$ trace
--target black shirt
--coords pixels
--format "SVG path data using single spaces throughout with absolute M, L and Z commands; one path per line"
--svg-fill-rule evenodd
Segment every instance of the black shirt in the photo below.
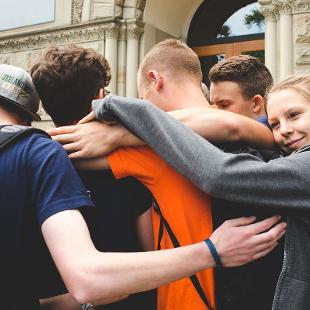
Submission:
M 112 252 L 130 252 L 141 251 L 141 247 L 138 239 L 136 225 L 137 217 L 145 212 L 151 207 L 152 199 L 152 195 L 142 184 L 132 177 L 128 177 L 117 181 L 110 170 L 104 170 L 102 171 L 88 171 L 78 172 L 96 208 L 88 208 L 83 214 L 89 228 L 94 244 L 99 251 Z M 151 291 L 130 295 L 127 299 L 101 307 L 99 309 L 113 310 L 134 309 L 138 310 L 151 309 L 156 309 L 156 296 L 155 291 Z

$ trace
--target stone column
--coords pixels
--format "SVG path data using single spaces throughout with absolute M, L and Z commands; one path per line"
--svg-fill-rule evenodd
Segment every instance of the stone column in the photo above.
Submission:
M 112 76 L 111 81 L 108 87 L 107 88 L 111 93 L 116 94 L 117 88 L 117 68 L 118 64 L 117 60 L 118 46 L 118 40 L 120 28 L 118 24 L 112 23 L 107 27 L 106 32 L 106 33 L 105 56 L 109 63 L 111 68 L 111 72 Z
M 260 8 L 261 13 L 265 16 L 265 63 L 273 77 L 275 81 L 277 77 L 277 20 L 272 6 L 264 7 L 264 6 Z
M 282 1 L 280 9 L 280 81 L 284 78 L 293 73 L 293 22 L 292 9 L 288 2 L 291 0 L 286 1 Z
M 120 33 L 118 45 L 118 66 L 117 87 L 117 94 L 121 96 L 126 96 L 126 67 L 127 63 L 126 58 L 126 46 L 127 48 L 126 39 L 126 25 L 124 22 L 120 27 Z
M 127 61 L 126 84 L 126 96 L 131 98 L 137 97 L 137 84 L 136 79 L 139 63 L 139 41 L 141 36 L 143 32 L 143 27 L 141 23 L 133 22 L 127 22 Z

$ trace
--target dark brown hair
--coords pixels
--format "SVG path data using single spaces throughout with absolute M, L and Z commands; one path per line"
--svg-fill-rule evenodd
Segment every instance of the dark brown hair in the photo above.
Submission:
M 273 79 L 267 67 L 257 58 L 247 55 L 240 55 L 238 56 L 234 56 L 219 62 L 213 66 L 209 72 L 209 81 L 214 83 L 223 81 L 227 81 L 236 82 L 239 86 L 245 99 L 249 99 L 256 95 L 260 95 L 265 98 L 266 93 L 273 83 Z
M 56 125 L 61 125 L 70 124 L 75 121 L 79 120 L 86 115 L 89 111 L 92 99 L 96 96 L 101 88 L 105 87 L 109 84 L 111 77 L 111 73 L 109 65 L 107 61 L 103 56 L 91 49 L 81 47 L 73 45 L 62 47 L 52 46 L 47 49 L 42 56 L 31 68 L 31 75 L 45 110 L 51 117 Z

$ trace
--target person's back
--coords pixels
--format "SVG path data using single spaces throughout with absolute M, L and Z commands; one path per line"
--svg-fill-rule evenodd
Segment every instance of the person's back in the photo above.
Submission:
M 109 164 L 114 174 L 117 178 L 121 178 L 129 176 L 133 176 L 142 182 L 152 193 L 156 199 L 162 214 L 181 246 L 188 245 L 194 242 L 201 240 L 202 236 L 211 234 L 212 230 L 212 222 L 209 196 L 201 192 L 186 179 L 176 172 L 156 154 L 148 148 L 144 147 L 138 148 L 121 148 L 110 154 L 108 157 Z M 186 278 L 169 284 L 165 286 L 158 288 L 158 309 L 167 310 L 176 309 L 205 309 L 206 306 L 199 295 L 190 279 Z M 166 227 L 161 227 L 161 216 L 153 210 L 154 239 L 160 249 L 170 249 L 175 247 Z M 210 269 L 199 273 L 198 272 L 197 277 L 210 305 L 214 308 L 215 304 L 214 295 L 213 269 Z
M 31 73 L 34 83 L 42 101 L 43 106 L 56 125 L 73 124 L 86 115 L 90 108 L 91 100 L 96 96 L 108 85 L 111 78 L 109 64 L 103 56 L 90 49 L 74 46 L 60 48 L 56 47 L 49 48 L 33 67 Z M 137 231 L 139 218 L 150 209 L 152 201 L 151 196 L 144 186 L 132 178 L 119 181 L 115 179 L 110 171 L 93 172 L 87 171 L 78 171 L 80 176 L 92 200 L 97 207 L 93 210 L 82 212 L 90 231 L 93 242 L 98 250 L 108 252 L 132 252 L 142 250 L 140 235 Z M 104 309 L 152 309 L 156 307 L 154 291 L 131 295 L 125 300 L 104 306 Z M 58 285 L 60 289 L 57 293 L 61 293 L 63 285 L 59 281 Z M 42 297 L 49 297 L 47 293 Z M 53 271 L 49 271 L 51 277 Z
M 44 168 L 48 165 L 45 161 L 54 157 L 50 154 L 60 147 L 54 144 L 52 141 L 42 134 L 30 134 L 7 146 L 5 150 L 0 151 L 0 181 L 2 185 L 0 193 L 0 203 L 3 217 L 13 219 L 10 221 L 2 222 L 0 230 L 0 242 L 2 249 L 0 269 L 1 277 L 1 287 L 2 307 L 9 309 L 35 309 L 39 308 L 38 297 L 38 293 L 41 284 L 38 275 L 40 275 L 40 269 L 49 266 L 51 259 L 41 235 L 40 227 L 38 224 L 38 217 L 41 222 L 47 215 L 43 213 L 37 215 L 36 205 L 44 202 L 39 199 L 44 198 L 44 194 L 36 193 L 36 189 L 40 189 L 39 182 L 43 181 L 45 173 Z M 59 162 L 59 170 L 64 170 L 65 166 L 62 166 Z M 41 171 L 36 171 L 36 167 L 42 169 Z M 49 200 L 45 199 L 46 205 Z
M 130 177 L 117 181 L 110 170 L 104 170 L 102 171 L 77 171 L 90 196 L 96 207 L 96 209 L 81 211 L 88 225 L 94 244 L 99 251 L 112 252 L 137 252 L 143 250 L 137 231 L 137 219 L 151 207 L 151 198 L 150 194 L 141 183 Z M 103 306 L 102 309 L 116 310 L 127 309 L 156 309 L 156 295 L 155 291 L 133 294 L 124 300 Z

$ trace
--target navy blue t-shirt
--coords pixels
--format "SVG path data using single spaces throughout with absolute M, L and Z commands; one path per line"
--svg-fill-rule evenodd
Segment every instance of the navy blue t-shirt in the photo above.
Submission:
M 93 206 L 81 181 L 62 147 L 45 136 L 40 134 L 31 134 L 12 144 L 0 153 L 0 182 L 1 186 L 0 197 L 1 216 L 0 235 L 1 254 L 0 267 L 1 282 L 0 287 L 1 307 L 9 309 L 36 309 L 38 305 L 37 298 L 39 296 L 40 280 L 36 277 L 49 261 L 44 259 L 50 257 L 41 234 L 41 224 L 49 217 L 61 211 L 80 208 L 86 206 Z

